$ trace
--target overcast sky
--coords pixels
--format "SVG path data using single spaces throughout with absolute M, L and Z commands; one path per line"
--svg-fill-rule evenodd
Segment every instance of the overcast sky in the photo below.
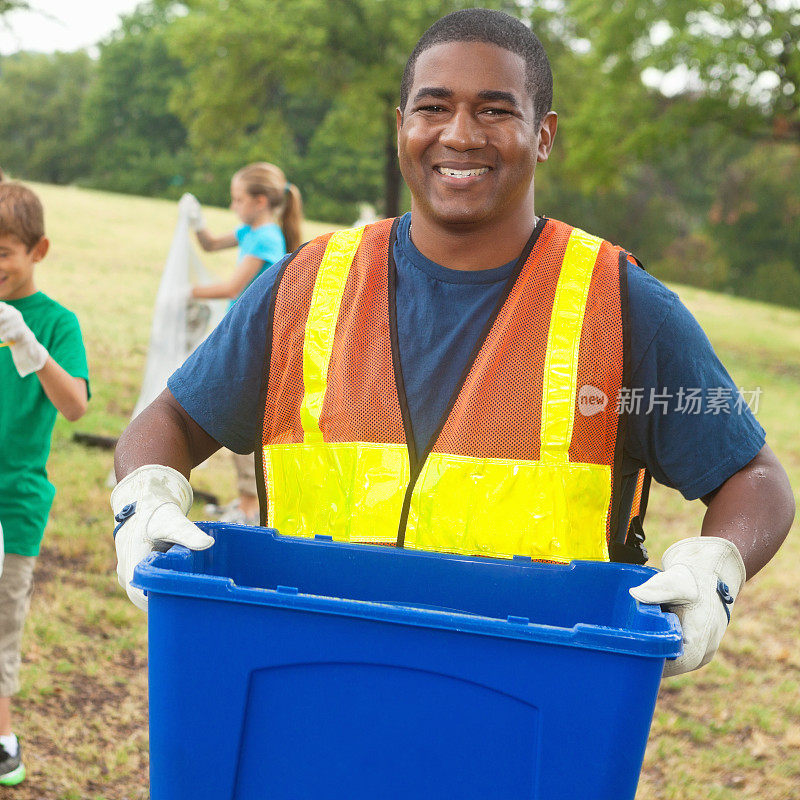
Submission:
M 92 46 L 118 26 L 120 14 L 130 13 L 142 0 L 30 0 L 30 5 L 38 11 L 9 13 L 0 20 L 0 54 L 9 54 L 22 50 L 43 52 L 70 51 Z

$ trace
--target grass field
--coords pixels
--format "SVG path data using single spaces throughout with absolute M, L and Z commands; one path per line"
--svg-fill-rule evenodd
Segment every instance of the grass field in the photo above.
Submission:
M 141 800 L 148 797 L 146 621 L 117 586 L 107 477 L 113 460 L 110 451 L 86 448 L 72 441 L 74 430 L 117 437 L 124 430 L 138 394 L 148 343 L 154 298 L 177 216 L 174 203 L 40 185 L 53 249 L 39 268 L 39 287 L 79 314 L 89 354 L 93 397 L 87 415 L 73 426 L 60 417 L 54 433 L 49 472 L 58 490 L 37 572 L 36 588 L 24 642 L 23 687 L 13 706 L 30 776 L 18 789 L 0 789 L 2 800 Z M 665 681 L 660 693 L 637 800 L 792 800 L 800 796 L 800 545 L 792 534 L 776 558 L 745 587 L 737 603 L 733 623 L 715 660 L 701 671 Z M 758 416 L 795 487 L 800 486 L 800 445 L 796 432 L 800 403 L 800 313 L 682 287 L 675 287 L 702 323 L 737 383 L 748 390 L 761 389 Z M 660 487 L 654 487 L 648 514 L 648 541 L 653 563 L 670 542 L 698 532 L 704 508 Z M 229 500 L 233 495 L 233 470 L 219 453 L 193 475 L 193 485 Z M 230 212 L 208 208 L 206 216 L 212 230 L 223 231 L 236 224 Z M 228 273 L 235 257 L 230 251 L 203 257 L 206 264 L 219 275 Z M 326 228 L 308 224 L 308 236 Z M 193 518 L 203 518 L 202 507 L 195 505 Z

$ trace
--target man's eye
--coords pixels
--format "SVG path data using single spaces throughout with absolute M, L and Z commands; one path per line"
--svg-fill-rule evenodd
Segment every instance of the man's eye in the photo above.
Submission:
M 491 116 L 507 116 L 511 114 L 509 110 L 502 108 L 489 108 L 484 110 L 483 114 L 484 113 Z
M 426 112 L 435 113 L 441 112 L 445 110 L 443 107 L 436 105 L 427 105 L 418 107 L 418 111 Z

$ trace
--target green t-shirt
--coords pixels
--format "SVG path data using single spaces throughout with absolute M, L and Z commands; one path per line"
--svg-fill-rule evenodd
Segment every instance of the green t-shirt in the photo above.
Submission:
M 37 556 L 56 488 L 48 480 L 46 468 L 57 410 L 47 397 L 36 374 L 21 379 L 14 365 L 9 348 L 0 348 L 0 515 L 6 552 L 29 556 Z M 40 292 L 21 299 L 4 301 L 20 311 L 25 322 L 56 362 L 69 374 L 86 380 L 88 390 L 88 366 L 79 324 L 76 315 Z

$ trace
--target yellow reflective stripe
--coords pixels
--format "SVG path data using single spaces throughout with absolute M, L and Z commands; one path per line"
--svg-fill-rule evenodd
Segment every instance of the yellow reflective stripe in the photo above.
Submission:
M 537 559 L 567 562 L 576 559 L 607 561 L 606 520 L 611 495 L 611 469 L 606 465 L 580 463 L 550 463 L 471 457 L 431 452 L 416 484 L 410 505 L 405 540 L 405 547 L 426 550 L 503 558 L 524 555 Z
M 556 290 L 547 345 L 544 369 L 540 460 L 546 463 L 567 462 L 574 421 L 579 345 L 584 316 L 593 269 L 602 240 L 577 229 L 573 229 L 568 241 Z
M 338 541 L 387 543 L 396 541 L 398 525 L 406 489 L 411 476 L 407 446 L 403 444 L 345 442 L 341 443 L 295 443 L 264 446 L 264 461 L 269 464 L 271 478 L 269 490 L 269 523 L 285 535 L 309 537 L 319 534 L 329 535 Z
M 318 424 L 327 387 L 327 375 L 339 311 L 348 273 L 364 231 L 362 227 L 336 232 L 331 236 L 320 264 L 312 296 L 304 337 L 303 370 L 304 394 L 300 411 L 301 421 L 305 442 L 320 441 L 324 438 Z
M 263 446 L 263 461 L 265 473 L 264 477 L 267 491 L 267 514 L 266 523 L 267 527 L 276 527 L 274 522 L 275 518 L 275 484 L 274 480 L 275 470 L 275 465 L 271 458 L 271 448 L 267 446 Z

